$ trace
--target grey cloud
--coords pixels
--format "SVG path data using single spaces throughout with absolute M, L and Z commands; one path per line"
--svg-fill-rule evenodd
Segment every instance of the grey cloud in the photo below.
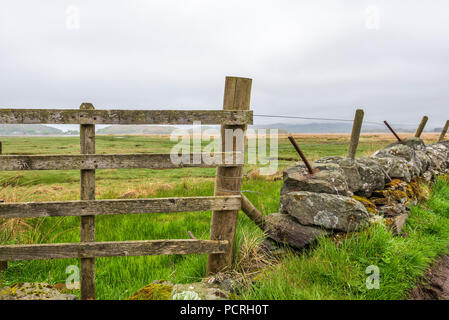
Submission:
M 0 107 L 78 107 L 82 101 L 91 101 L 99 108 L 221 108 L 224 78 L 228 74 L 254 78 L 252 101 L 255 112 L 261 114 L 280 114 L 319 117 L 352 118 L 355 107 L 364 106 L 367 120 L 380 121 L 386 118 L 395 123 L 416 123 L 425 112 L 430 116 L 429 125 L 439 126 L 447 119 L 449 64 L 447 58 L 449 51 L 449 21 L 446 16 L 449 5 L 445 0 L 426 2 L 417 0 L 401 1 L 274 1 L 204 1 L 200 0 L 176 1 L 34 1 L 2 1 L 0 28 Z M 380 9 L 380 29 L 371 31 L 366 28 L 366 8 L 373 5 Z M 66 29 L 67 8 L 72 5 L 80 9 L 80 30 Z M 260 123 L 272 120 L 256 118 Z

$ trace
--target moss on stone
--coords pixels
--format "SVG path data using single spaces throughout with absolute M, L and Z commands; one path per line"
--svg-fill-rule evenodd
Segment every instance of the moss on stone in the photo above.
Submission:
M 168 300 L 171 294 L 173 289 L 173 285 L 163 284 L 158 283 L 156 284 L 150 284 L 140 289 L 126 300 Z
M 377 214 L 377 209 L 375 204 L 371 201 L 365 197 L 358 196 L 354 195 L 353 198 L 354 199 L 362 203 L 369 213 Z

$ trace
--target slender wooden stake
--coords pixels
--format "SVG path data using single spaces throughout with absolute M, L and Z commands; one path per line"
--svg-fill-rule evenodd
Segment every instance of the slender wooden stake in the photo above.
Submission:
M 238 215 L 238 209 L 231 211 L 213 211 L 211 220 L 210 235 L 210 240 L 229 240 L 229 245 L 226 253 L 222 254 L 210 254 L 208 258 L 207 270 L 207 274 L 213 274 L 223 270 L 231 266 L 232 262 L 233 248 L 235 237 Z M 252 79 L 235 77 L 226 77 L 223 107 L 224 110 L 249 110 L 250 102 Z M 242 181 L 241 177 L 243 172 L 243 164 L 232 167 L 217 167 L 215 186 L 215 195 L 236 195 L 240 194 Z M 243 130 L 243 134 L 246 130 L 246 125 L 221 125 L 222 149 L 223 152 L 232 151 L 240 151 L 244 152 L 244 145 L 245 143 L 244 134 L 234 138 L 231 148 L 229 140 L 226 144 L 225 134 L 226 130 Z M 237 150 L 238 145 L 243 147 L 243 150 Z
M 0 140 L 0 155 L 2 155 L 2 143 Z
M 245 195 L 241 194 L 242 200 L 242 211 L 260 228 L 263 232 L 265 229 L 265 220 L 263 214 L 258 210 L 257 209 Z
M 449 128 L 449 120 L 447 120 L 443 129 L 441 133 L 438 141 L 440 142 L 443 141 L 446 134 Z
M 355 114 L 350 141 L 350 142 L 347 155 L 348 158 L 355 159 L 356 154 L 360 136 L 363 121 L 364 115 L 364 111 L 361 109 L 357 109 Z
M 415 137 L 420 138 L 421 135 L 425 127 L 428 120 L 428 117 L 426 116 L 424 116 L 421 121 L 419 126 L 415 134 Z
M 95 258 L 81 258 L 81 299 L 86 300 L 90 300 L 95 299 Z M 95 154 L 95 125 L 91 124 L 82 124 L 80 127 L 80 145 L 82 154 Z M 81 200 L 95 200 L 95 170 L 81 170 L 81 175 L 80 196 Z M 81 219 L 81 231 L 80 236 L 81 242 L 95 242 L 95 216 L 83 216 Z M 94 108 L 92 104 L 88 103 L 83 103 L 80 107 L 81 110 L 93 110 Z

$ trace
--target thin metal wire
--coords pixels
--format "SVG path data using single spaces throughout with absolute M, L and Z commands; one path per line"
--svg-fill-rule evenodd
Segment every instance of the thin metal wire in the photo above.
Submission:
M 331 121 L 348 122 L 352 122 L 355 120 L 351 119 L 332 118 L 310 117 L 297 116 L 285 115 L 275 115 L 259 114 L 255 114 L 252 116 L 258 117 L 275 118 L 292 119 L 313 120 Z M 385 125 L 381 122 L 373 121 L 364 121 L 364 123 L 382 126 L 384 126 Z M 392 123 L 392 125 L 398 126 L 402 125 L 403 126 L 416 126 L 416 124 L 402 123 Z

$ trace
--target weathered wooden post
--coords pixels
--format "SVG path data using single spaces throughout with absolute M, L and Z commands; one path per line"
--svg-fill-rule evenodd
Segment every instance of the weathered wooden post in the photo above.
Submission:
M 81 258 L 81 299 L 85 300 L 90 299 L 95 299 L 95 258 Z M 80 196 L 81 200 L 95 200 L 95 170 L 87 170 L 83 169 L 80 173 Z M 95 124 L 80 124 L 80 140 L 81 154 L 95 154 Z M 81 216 L 81 227 L 80 238 L 81 242 L 95 242 L 95 216 Z M 94 110 L 94 106 L 90 103 L 83 103 L 80 107 L 81 110 Z M 85 117 L 90 120 L 94 120 L 87 117 Z
M 425 127 L 428 120 L 428 117 L 426 116 L 424 116 L 421 121 L 419 126 L 415 134 L 415 137 L 420 138 L 421 135 Z
M 242 193 L 241 195 L 242 199 L 242 208 L 241 210 L 254 222 L 261 230 L 265 230 L 265 219 L 262 213 L 258 210 L 257 209 L 246 196 Z
M 438 141 L 439 142 L 443 141 L 446 134 L 449 128 L 449 120 L 447 120 L 445 124 L 444 128 L 443 128 Z
M 355 114 L 350 141 L 347 156 L 348 158 L 355 159 L 356 154 L 362 127 L 364 112 L 362 109 L 357 109 Z
M 230 211 L 213 211 L 211 220 L 210 235 L 210 240 L 229 240 L 229 245 L 226 252 L 222 254 L 210 254 L 208 258 L 207 269 L 207 274 L 213 274 L 231 266 L 232 262 L 233 248 L 235 237 L 238 215 L 238 210 Z M 251 93 L 252 79 L 235 77 L 226 77 L 223 107 L 223 110 L 249 110 Z M 217 170 L 215 184 L 215 196 L 228 195 L 240 195 L 243 169 L 243 163 L 230 167 L 219 166 Z M 222 152 L 228 152 L 239 151 L 244 152 L 246 125 L 229 125 L 223 124 L 221 127 L 221 136 Z M 233 136 L 233 143 L 226 143 L 226 130 L 232 130 L 235 132 L 239 130 L 243 131 L 243 135 Z

